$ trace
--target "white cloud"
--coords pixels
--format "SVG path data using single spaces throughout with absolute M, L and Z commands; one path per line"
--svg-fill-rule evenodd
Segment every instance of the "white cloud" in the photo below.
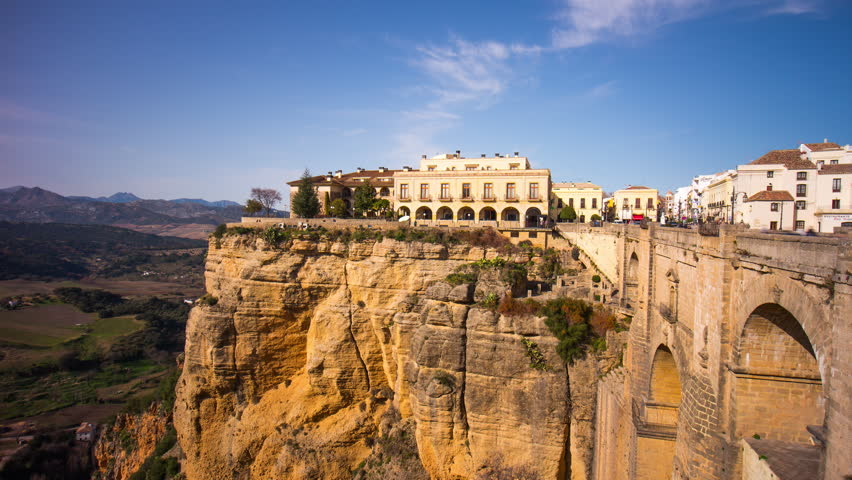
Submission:
M 821 5 L 819 1 L 815 0 L 787 0 L 778 5 L 771 7 L 765 12 L 770 15 L 797 15 L 813 13 L 817 13 L 821 11 Z
M 614 94 L 617 90 L 616 85 L 616 81 L 609 81 L 604 83 L 597 85 L 586 91 L 583 96 L 587 98 L 595 99 L 608 97 Z

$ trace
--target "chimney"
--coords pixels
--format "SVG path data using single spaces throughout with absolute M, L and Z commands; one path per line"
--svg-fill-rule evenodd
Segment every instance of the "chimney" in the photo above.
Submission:
M 824 138 L 824 143 L 828 143 L 828 139 L 826 138 Z
M 456 158 L 460 158 L 460 150 L 456 150 L 455 152 L 455 156 Z
M 427 159 L 427 154 L 426 156 L 425 154 L 421 156 L 421 159 L 425 159 L 423 160 Z
M 361 167 L 357 167 L 357 170 L 356 168 L 357 173 L 361 173 L 365 170 Z
M 486 158 L 486 154 L 482 153 L 484 154 L 481 154 L 481 158 Z
M 517 157 L 519 157 L 519 152 L 515 151 L 517 152 L 514 152 L 514 156 Z
M 403 171 L 407 172 L 411 171 L 411 167 L 409 166 L 403 166 Z M 425 158 L 425 155 L 424 156 Z
M 495 153 L 495 157 L 497 158 L 501 158 L 501 157 L 500 153 Z
M 385 173 L 387 169 L 385 168 L 387 167 L 381 166 L 378 169 L 378 171 L 381 173 Z
M 332 177 L 332 173 L 333 172 L 329 171 L 326 176 L 325 179 L 327 182 L 330 182 Z
M 342 170 L 338 170 L 336 171 L 335 172 L 335 177 L 337 178 L 341 178 L 342 176 Z

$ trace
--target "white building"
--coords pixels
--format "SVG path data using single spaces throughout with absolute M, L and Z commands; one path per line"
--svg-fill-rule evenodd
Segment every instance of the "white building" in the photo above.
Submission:
M 748 164 L 738 166 L 734 184 L 735 198 L 735 223 L 743 222 L 755 228 L 765 228 L 769 229 L 831 231 L 833 227 L 852 220 L 845 215 L 852 214 L 849 195 L 851 177 L 845 165 L 852 163 L 852 149 L 828 142 L 814 144 L 803 144 L 797 149 L 771 151 Z M 767 195 L 756 195 L 762 191 L 782 193 Z M 826 167 L 825 173 L 819 173 Z

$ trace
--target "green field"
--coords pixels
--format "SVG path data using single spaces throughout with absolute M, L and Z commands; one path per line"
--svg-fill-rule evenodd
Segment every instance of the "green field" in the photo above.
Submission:
M 81 312 L 73 306 L 62 304 L 49 304 L 8 311 L 0 311 L 0 341 L 8 343 L 37 347 L 53 347 L 80 336 L 86 332 L 78 326 L 90 323 L 96 319 L 95 315 Z
M 90 326 L 89 335 L 96 339 L 102 343 L 113 339 L 120 336 L 129 334 L 144 328 L 144 322 L 137 320 L 131 316 L 124 317 L 119 317 L 102 319 L 100 318 L 94 321 Z

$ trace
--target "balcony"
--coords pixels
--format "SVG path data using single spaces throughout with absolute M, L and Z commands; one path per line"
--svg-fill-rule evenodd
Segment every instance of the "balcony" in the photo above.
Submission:
M 432 201 L 432 197 L 428 195 L 426 196 L 420 196 L 419 199 L 420 202 L 430 202 Z
M 542 200 L 543 199 L 539 196 L 529 196 L 527 199 L 527 201 L 532 202 L 541 202 Z
M 508 194 L 504 199 L 504 201 L 509 202 L 519 202 L 519 198 L 517 196 L 513 195 L 509 196 Z
M 463 202 L 473 202 L 474 200 L 475 199 L 471 196 L 462 196 L 459 200 Z
M 398 197 L 398 200 L 402 202 L 407 202 L 411 201 L 411 197 L 407 195 L 406 196 L 402 196 Z
M 494 196 L 493 195 L 491 196 L 485 195 L 487 196 L 483 196 L 482 201 L 485 202 L 496 202 L 497 198 Z
M 451 202 L 453 201 L 453 197 L 451 196 L 442 196 L 437 199 L 441 202 Z

